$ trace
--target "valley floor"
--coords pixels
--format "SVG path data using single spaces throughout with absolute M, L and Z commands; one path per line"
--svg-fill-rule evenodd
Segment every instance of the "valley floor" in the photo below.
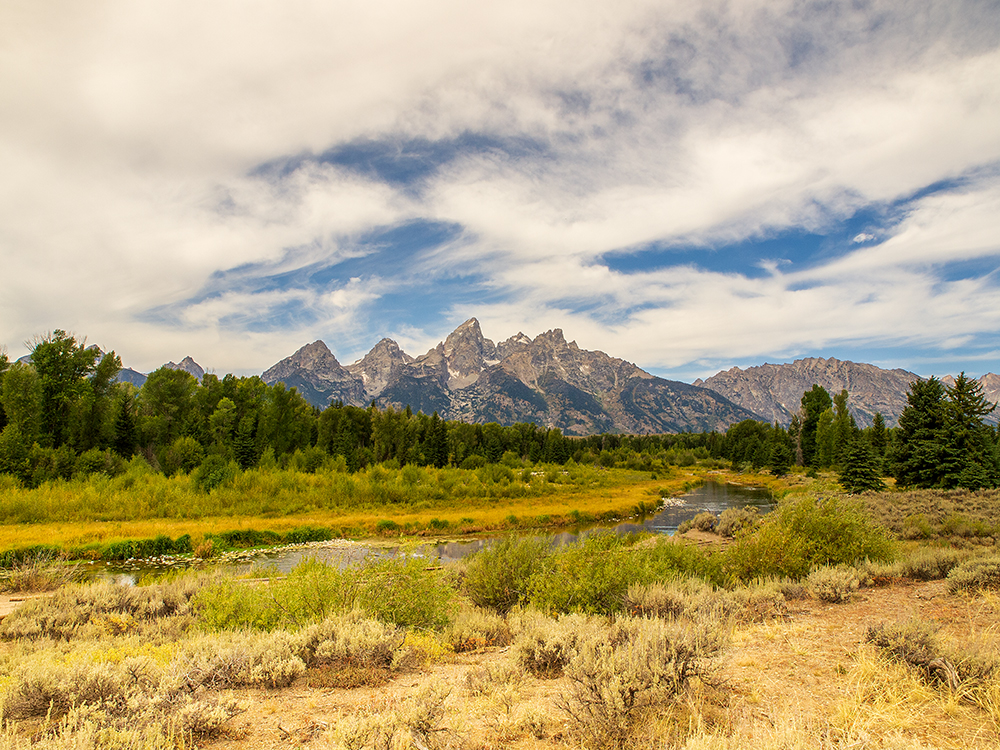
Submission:
M 667 713 L 652 717 L 640 733 L 645 748 L 995 748 L 1000 746 L 1000 704 L 985 711 L 950 690 L 928 685 L 903 666 L 886 661 L 864 642 L 865 629 L 876 624 L 929 623 L 945 640 L 968 647 L 996 648 L 1000 643 L 1000 597 L 971 598 L 949 594 L 942 580 L 862 590 L 847 604 L 830 604 L 811 599 L 793 600 L 785 617 L 769 622 L 736 626 L 710 685 L 698 683 Z M 492 748 L 572 748 L 585 746 L 574 730 L 574 723 L 558 705 L 571 686 L 565 678 L 547 680 L 526 676 L 518 682 L 482 689 L 484 673 L 502 673 L 513 658 L 510 647 L 449 656 L 376 688 L 329 689 L 309 684 L 322 678 L 314 671 L 287 689 L 238 691 L 230 693 L 245 710 L 228 724 L 221 736 L 204 744 L 216 749 L 311 747 L 351 747 L 343 738 L 345 724 L 377 720 L 391 712 L 406 712 L 441 686 L 447 694 L 432 736 L 437 746 L 481 750 Z

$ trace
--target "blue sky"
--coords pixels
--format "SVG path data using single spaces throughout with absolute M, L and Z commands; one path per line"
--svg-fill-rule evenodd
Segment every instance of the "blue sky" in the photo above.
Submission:
M 687 381 L 733 367 L 825 355 L 926 374 L 1000 372 L 1000 6 L 997 2 L 794 2 L 781 0 L 461 3 L 456 0 L 272 3 L 96 0 L 90 3 L 11 1 L 0 7 L 0 339 L 15 357 L 32 336 L 58 327 L 76 331 L 143 371 L 189 355 L 214 372 L 258 373 L 304 344 L 321 337 L 344 363 L 356 360 L 385 335 L 420 355 L 473 315 L 493 340 L 560 327 L 581 346 L 628 359 L 656 374 Z

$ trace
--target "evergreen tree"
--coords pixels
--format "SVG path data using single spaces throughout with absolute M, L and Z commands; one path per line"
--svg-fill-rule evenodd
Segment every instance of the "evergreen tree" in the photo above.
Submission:
M 768 467 L 774 476 L 778 477 L 786 475 L 794 459 L 791 440 L 784 429 L 776 423 L 772 431 Z
M 880 464 L 880 471 L 884 471 L 885 465 L 885 460 L 888 444 L 888 435 L 884 418 L 879 411 L 874 416 L 872 425 L 867 432 L 867 439 Z
M 139 441 L 139 432 L 136 418 L 134 401 L 131 387 L 126 385 L 121 391 L 117 403 L 117 409 L 114 422 L 114 433 L 112 441 L 112 447 L 117 454 L 126 458 L 130 458 L 135 454 Z
M 946 413 L 947 445 L 943 470 L 942 485 L 946 487 L 961 487 L 972 489 L 987 487 L 996 487 L 1000 478 L 1000 469 L 998 465 L 996 445 L 990 428 L 984 424 L 983 417 L 993 412 L 997 408 L 983 394 L 981 384 L 966 377 L 963 371 L 948 390 L 948 402 Z
M 857 425 L 847 406 L 849 396 L 848 391 L 844 389 L 834 397 L 834 432 L 832 464 L 840 465 L 848 448 L 857 435 L 858 431 Z
M 928 380 L 911 382 L 907 399 L 908 403 L 900 416 L 897 437 L 890 456 L 892 472 L 900 486 L 910 486 L 928 488 L 942 486 L 943 482 L 947 439 L 947 414 L 944 385 L 934 377 Z
M 801 401 L 801 420 L 800 443 L 803 465 L 814 466 L 816 457 L 816 434 L 820 418 L 824 411 L 831 408 L 833 403 L 829 393 L 819 385 L 814 384 L 811 389 L 803 394 Z
M 852 440 L 844 454 L 843 460 L 838 478 L 845 490 L 850 493 L 856 493 L 871 490 L 880 490 L 885 488 L 881 475 L 880 464 L 873 450 L 866 440 L 859 437 Z

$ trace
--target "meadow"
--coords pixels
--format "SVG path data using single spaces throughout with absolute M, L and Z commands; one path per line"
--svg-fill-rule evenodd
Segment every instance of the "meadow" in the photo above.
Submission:
M 31 489 L 0 477 L 0 554 L 44 545 L 79 558 L 106 556 L 109 546 L 128 540 L 185 539 L 177 552 L 189 552 L 207 539 L 235 531 L 273 532 L 283 538 L 299 529 L 321 529 L 325 535 L 293 540 L 413 535 L 462 535 L 518 529 L 549 528 L 632 517 L 653 511 L 663 498 L 680 494 L 710 477 L 762 484 L 776 483 L 772 477 L 720 473 L 711 466 L 665 467 L 653 472 L 588 464 L 508 466 L 499 463 L 472 469 L 375 465 L 352 474 L 335 465 L 312 473 L 286 468 L 257 468 L 233 474 L 226 482 L 205 491 L 195 475 L 179 473 L 169 477 L 150 469 L 144 460 L 135 458 L 124 472 L 114 477 L 98 474 L 74 480 L 55 480 Z
M 742 748 L 993 748 L 1000 742 L 1000 564 L 991 538 L 954 536 L 930 540 L 903 540 L 875 520 L 862 500 L 820 491 L 789 493 L 776 512 L 736 530 L 728 544 L 698 545 L 676 537 L 595 537 L 555 550 L 531 537 L 506 536 L 485 551 L 442 569 L 405 556 L 342 570 L 307 559 L 287 576 L 240 579 L 210 571 L 176 574 L 125 588 L 106 583 L 64 584 L 49 596 L 29 600 L 0 623 L 0 748 L 121 749 L 280 747 L 485 750 L 489 748 L 655 748 L 688 750 Z

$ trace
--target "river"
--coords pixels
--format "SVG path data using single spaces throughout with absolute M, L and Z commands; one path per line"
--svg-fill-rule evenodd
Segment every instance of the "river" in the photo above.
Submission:
M 342 566 L 357 564 L 369 558 L 395 557 L 401 551 L 445 563 L 459 559 L 482 549 L 496 540 L 495 536 L 473 539 L 401 543 L 395 542 L 335 540 L 283 548 L 254 550 L 232 554 L 212 564 L 225 566 L 243 572 L 258 568 L 285 574 L 305 558 L 313 558 Z M 681 496 L 667 499 L 654 513 L 612 526 L 594 525 L 548 535 L 554 545 L 569 544 L 588 534 L 609 532 L 620 534 L 643 532 L 671 534 L 686 520 L 706 511 L 717 515 L 729 507 L 755 506 L 762 514 L 771 511 L 774 502 L 769 490 L 724 483 L 708 482 Z M 120 563 L 95 563 L 82 566 L 81 571 L 86 578 L 109 578 L 125 584 L 135 583 L 140 576 L 192 564 L 191 558 L 167 558 L 162 560 L 137 560 Z M 536 537 L 543 534 L 525 532 Z

